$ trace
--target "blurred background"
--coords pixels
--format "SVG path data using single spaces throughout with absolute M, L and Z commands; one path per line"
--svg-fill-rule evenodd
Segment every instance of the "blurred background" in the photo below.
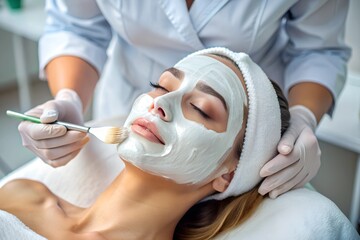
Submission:
M 37 44 L 45 22 L 44 5 L 45 0 L 22 0 L 19 6 L 19 0 L 0 0 L 0 178 L 29 161 L 35 157 L 31 152 L 22 146 L 20 137 L 17 130 L 18 122 L 6 116 L 6 109 L 23 112 L 51 98 L 46 82 L 39 80 L 38 75 L 38 65 Z M 322 152 L 322 165 L 318 174 L 311 183 L 320 193 L 333 200 L 356 227 L 359 223 L 360 203 L 360 26 L 360 0 L 350 0 L 350 5 L 346 29 L 346 41 L 354 50 L 348 66 L 348 77 L 347 82 L 338 102 L 332 120 L 327 116 L 322 119 L 317 132 Z M 91 109 L 86 116 L 87 120 L 91 120 Z

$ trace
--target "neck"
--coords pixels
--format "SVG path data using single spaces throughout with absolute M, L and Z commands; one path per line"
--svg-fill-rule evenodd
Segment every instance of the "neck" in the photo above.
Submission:
M 78 226 L 81 230 L 97 231 L 109 238 L 122 239 L 172 239 L 175 228 L 178 222 L 190 207 L 209 193 L 209 187 L 196 188 L 195 186 L 180 185 L 176 184 L 171 181 L 145 173 L 130 164 L 126 164 L 126 167 L 105 192 L 102 193 L 93 206 L 86 210 Z

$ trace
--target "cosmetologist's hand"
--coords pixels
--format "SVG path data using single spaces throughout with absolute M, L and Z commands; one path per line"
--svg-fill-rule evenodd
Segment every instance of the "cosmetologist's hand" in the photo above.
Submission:
M 260 171 L 260 176 L 266 177 L 258 190 L 260 194 L 264 195 L 269 192 L 270 198 L 275 198 L 281 194 L 286 192 L 291 189 L 301 187 L 311 180 L 317 173 L 320 167 L 320 158 L 321 152 L 314 132 L 317 125 L 316 119 L 313 113 L 307 108 L 300 105 L 290 107 L 291 118 L 289 127 L 283 135 L 278 145 L 278 150 L 279 154 L 267 163 Z
M 22 140 L 22 144 L 33 152 L 46 163 L 54 167 L 62 166 L 66 164 L 78 154 L 83 146 L 89 141 L 89 139 L 86 133 L 75 131 L 67 131 L 66 127 L 59 125 L 46 124 L 57 120 L 64 121 L 76 124 L 83 124 L 82 105 L 80 98 L 75 91 L 68 89 L 62 89 L 57 94 L 54 99 L 49 101 L 30 110 L 25 114 L 41 118 L 42 124 L 33 123 L 28 121 L 22 121 L 18 127 Z

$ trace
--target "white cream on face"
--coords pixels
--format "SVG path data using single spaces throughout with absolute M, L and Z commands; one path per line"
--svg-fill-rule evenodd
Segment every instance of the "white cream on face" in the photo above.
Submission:
M 164 145 L 151 142 L 135 133 L 131 132 L 129 136 L 122 144 L 118 145 L 118 152 L 121 158 L 147 172 L 170 179 L 180 184 L 195 184 L 206 180 L 214 174 L 219 175 L 225 173 L 227 169 L 218 169 L 227 156 L 242 126 L 244 107 L 246 103 L 246 94 L 240 81 L 234 72 L 224 64 L 210 57 L 199 55 L 186 58 L 174 66 L 184 72 L 184 78 L 179 88 L 175 91 L 165 94 L 154 99 L 146 94 L 140 96 L 135 102 L 131 112 L 124 125 L 128 128 L 137 118 L 144 118 L 154 123 L 164 141 Z M 191 92 L 200 81 L 208 85 L 219 93 L 225 100 L 229 115 L 226 132 L 219 133 L 208 129 L 199 123 L 185 118 L 182 111 L 182 100 L 185 93 Z M 154 108 L 161 107 L 169 118 L 165 121 L 155 114 L 148 111 L 154 102 Z

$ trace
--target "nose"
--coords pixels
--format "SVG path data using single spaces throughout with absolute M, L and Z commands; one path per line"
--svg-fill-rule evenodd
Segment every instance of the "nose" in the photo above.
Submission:
M 164 110 L 167 108 L 163 106 L 161 106 L 156 102 L 154 102 L 151 107 L 150 110 L 151 113 L 155 115 L 158 115 L 162 120 L 167 122 L 171 121 L 171 115 L 169 110 Z
M 160 107 L 156 107 L 158 108 L 154 109 L 155 113 L 159 115 L 161 118 L 165 119 L 166 117 L 165 111 Z

